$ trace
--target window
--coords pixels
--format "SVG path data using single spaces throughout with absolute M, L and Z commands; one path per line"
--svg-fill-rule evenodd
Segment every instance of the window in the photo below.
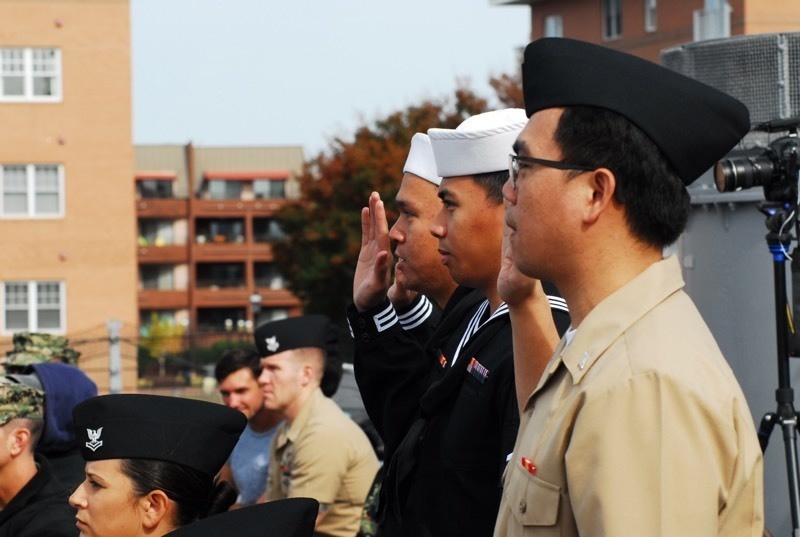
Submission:
M 140 198 L 145 199 L 168 199 L 173 197 L 173 180 L 152 180 L 148 179 L 137 181 L 137 193 Z
M 657 0 L 644 0 L 645 26 L 645 32 L 656 32 L 658 24 L 657 7 Z
M 59 49 L 37 48 L 0 48 L 0 101 L 56 101 L 61 99 L 61 55 Z
M 169 265 L 142 265 L 140 269 L 141 277 L 141 284 L 143 289 L 152 290 L 174 290 L 173 266 Z
M 196 222 L 196 235 L 198 242 L 202 243 L 206 242 L 223 243 L 242 243 L 244 240 L 244 219 L 211 219 L 199 218 Z
M 212 199 L 241 199 L 242 181 L 224 180 L 210 180 L 208 186 L 209 197 Z
M 286 237 L 285 233 L 281 228 L 278 222 L 272 219 L 266 218 L 254 218 L 253 223 L 254 242 L 269 242 L 280 241 Z
M 168 220 L 154 219 L 141 219 L 139 222 L 139 246 L 161 246 L 174 244 L 174 238 L 172 221 Z
M 63 168 L 58 165 L 4 165 L 0 166 L 0 183 L 3 200 L 0 215 L 4 217 L 56 217 L 63 216 Z
M 621 0 L 603 0 L 603 37 L 606 39 L 615 39 L 622 36 L 622 17 Z
M 254 264 L 254 275 L 256 287 L 263 288 L 267 288 L 275 290 L 285 288 L 284 279 L 275 263 L 262 263 L 258 262 Z
M 64 332 L 64 283 L 55 281 L 31 281 L 29 282 L 5 282 L 4 287 L 4 332 L 9 333 L 23 331 Z
M 245 284 L 245 270 L 244 263 L 198 263 L 196 267 L 196 287 L 201 288 L 219 289 L 224 288 L 244 288 Z
M 245 327 L 245 323 L 247 316 L 246 308 L 198 308 L 197 315 L 198 332 L 222 332 L 243 331 Z
M 253 181 L 253 190 L 256 198 L 271 199 L 283 199 L 287 196 L 285 192 L 286 186 L 286 180 L 257 180 L 259 179 Z
M 548 15 L 544 20 L 544 37 L 563 37 L 563 26 L 562 17 L 559 15 Z

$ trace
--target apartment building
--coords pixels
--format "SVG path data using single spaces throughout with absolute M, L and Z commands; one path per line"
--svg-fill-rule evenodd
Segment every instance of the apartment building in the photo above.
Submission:
M 274 217 L 277 210 L 300 193 L 295 178 L 303 165 L 302 147 L 197 147 L 189 145 L 137 145 L 135 149 L 139 320 L 145 334 L 155 321 L 186 327 L 196 344 L 233 333 L 250 332 L 258 323 L 300 314 L 300 301 L 286 289 L 281 271 L 274 261 L 271 244 L 282 239 L 281 227 Z
M 679 1 L 657 0 L 489 0 L 496 5 L 530 5 L 531 41 L 543 37 L 568 37 L 600 44 L 658 62 L 663 49 L 694 41 L 731 36 L 796 31 L 800 17 L 800 3 L 795 0 L 683 0 Z
M 137 289 L 136 234 L 135 200 L 131 180 L 134 174 L 131 132 L 131 78 L 129 1 L 123 0 L 0 0 L 0 211 L 0 251 L 4 252 L 0 275 L 0 351 L 8 350 L 13 332 L 35 331 L 66 335 L 82 352 L 79 365 L 94 379 L 101 391 L 108 391 L 112 377 L 109 366 L 109 322 L 121 323 L 120 340 L 129 341 L 135 336 L 138 324 Z M 112 376 L 117 389 L 132 390 L 136 385 L 135 345 L 129 345 Z

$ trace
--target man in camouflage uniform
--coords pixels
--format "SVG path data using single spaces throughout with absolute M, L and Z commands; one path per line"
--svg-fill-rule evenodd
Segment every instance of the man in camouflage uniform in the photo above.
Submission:
M 21 384 L 14 383 L 6 378 L 0 378 L 0 484 L 0 537 L 65 537 L 78 535 L 74 517 L 75 513 L 67 502 L 68 493 L 63 485 L 53 477 L 46 459 L 34 454 L 34 448 L 44 424 L 44 396 L 43 392 Z
M 80 353 L 69 346 L 68 338 L 42 333 L 21 332 L 14 334 L 12 341 L 14 348 L 8 352 L 3 364 L 7 373 L 13 373 L 18 372 L 30 365 L 38 363 L 55 362 L 61 362 L 76 366 Z

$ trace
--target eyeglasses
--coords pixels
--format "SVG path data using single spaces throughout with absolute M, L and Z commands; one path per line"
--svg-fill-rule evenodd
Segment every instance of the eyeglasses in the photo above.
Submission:
M 516 190 L 520 167 L 520 163 L 529 164 L 536 164 L 547 167 L 563 170 L 569 170 L 592 171 L 596 169 L 595 167 L 574 164 L 531 157 L 527 157 L 511 154 L 509 156 L 509 170 L 513 188 Z

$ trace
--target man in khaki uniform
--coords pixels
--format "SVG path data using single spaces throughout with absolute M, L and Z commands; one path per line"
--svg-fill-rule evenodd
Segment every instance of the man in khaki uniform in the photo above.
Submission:
M 595 45 L 567 39 L 542 39 L 527 46 L 523 66 L 524 98 L 529 121 L 514 145 L 510 180 L 504 187 L 509 244 L 498 288 L 508 304 L 513 326 L 515 370 L 539 381 L 521 411 L 520 433 L 505 473 L 503 496 L 495 536 L 761 536 L 763 531 L 763 491 L 762 458 L 751 414 L 739 385 L 695 306 L 684 292 L 679 262 L 674 256 L 662 259 L 663 249 L 677 240 L 687 223 L 689 207 L 687 186 L 730 150 L 749 129 L 748 109 L 727 95 L 647 61 Z M 519 273 L 553 282 L 565 296 L 573 321 L 548 364 L 533 364 L 525 344 L 543 317 L 535 306 L 541 287 L 521 278 Z
M 378 462 L 370 441 L 359 426 L 343 413 L 336 403 L 324 396 L 319 387 L 325 363 L 325 350 L 332 342 L 332 328 L 328 318 L 320 315 L 308 315 L 268 323 L 258 327 L 254 335 L 261 359 L 262 372 L 259 378 L 266 408 L 282 412 L 286 420 L 278 429 L 271 448 L 266 500 L 273 500 L 294 497 L 310 497 L 319 501 L 320 505 L 314 534 L 336 537 L 351 537 L 357 534 L 362 507 L 378 469 Z

